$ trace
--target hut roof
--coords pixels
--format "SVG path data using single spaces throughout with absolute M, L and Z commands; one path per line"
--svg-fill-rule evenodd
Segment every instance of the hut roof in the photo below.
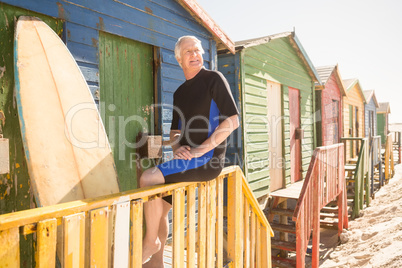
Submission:
M 268 43 L 272 40 L 277 39 L 284 38 L 288 38 L 293 48 L 296 50 L 297 54 L 307 68 L 308 71 L 313 80 L 321 86 L 321 81 L 316 69 L 315 68 L 294 32 L 284 32 L 280 33 L 263 37 L 251 39 L 240 41 L 235 42 L 236 50 L 242 50 L 242 49 L 256 46 Z
M 371 99 L 373 99 L 375 104 L 376 108 L 379 108 L 379 104 L 377 100 L 375 95 L 375 91 L 373 90 L 364 90 L 363 93 L 365 97 L 366 102 L 367 104 L 370 103 Z
M 358 90 L 362 98 L 364 103 L 366 103 L 366 99 L 363 93 L 363 91 L 359 81 L 357 78 L 352 78 L 350 79 L 344 79 L 343 81 L 347 94 L 356 84 L 358 89 Z
M 213 35 L 215 40 L 217 43 L 217 50 L 224 49 L 228 49 L 231 53 L 235 54 L 235 47 L 234 43 L 228 36 L 215 22 L 198 3 L 194 0 L 178 0 L 178 3 L 189 12 L 190 12 L 197 21 L 206 27 L 207 30 Z
M 390 109 L 390 105 L 389 102 L 382 102 L 380 103 L 379 104 L 379 108 L 377 109 L 377 113 L 391 113 Z
M 339 72 L 338 65 L 333 65 L 329 66 L 321 66 L 316 68 L 318 74 L 321 80 L 322 84 L 322 85 L 317 84 L 319 83 L 315 83 L 315 86 L 317 90 L 323 89 L 328 81 L 332 74 L 334 74 L 334 75 L 342 96 L 346 96 L 346 89 Z

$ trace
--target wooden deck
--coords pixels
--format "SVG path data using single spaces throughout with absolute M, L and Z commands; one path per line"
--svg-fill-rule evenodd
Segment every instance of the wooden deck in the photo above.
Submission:
M 287 188 L 280 189 L 270 193 L 271 196 L 274 197 L 280 197 L 285 198 L 298 199 L 299 197 L 303 186 L 304 180 L 300 180 L 292 184 Z

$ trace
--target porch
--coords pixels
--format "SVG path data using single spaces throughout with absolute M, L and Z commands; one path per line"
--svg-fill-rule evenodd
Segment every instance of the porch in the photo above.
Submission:
M 170 195 L 173 197 L 173 242 L 171 248 L 167 248 L 166 260 L 174 267 L 271 267 L 271 237 L 273 233 L 269 224 L 252 193 L 239 167 L 233 166 L 224 169 L 220 175 L 212 181 L 200 183 L 180 183 L 143 188 L 88 200 L 82 200 L 7 214 L 0 216 L 0 263 L 5 267 L 20 267 L 20 240 L 31 234 L 36 234 L 35 256 L 37 267 L 55 267 L 57 261 L 64 267 L 142 267 L 143 204 L 148 201 Z M 223 194 L 223 186 L 227 179 L 227 196 Z M 227 223 L 227 232 L 224 227 L 224 219 Z M 198 200 L 196 203 L 196 192 L 198 192 Z M 228 245 L 224 251 L 224 244 Z

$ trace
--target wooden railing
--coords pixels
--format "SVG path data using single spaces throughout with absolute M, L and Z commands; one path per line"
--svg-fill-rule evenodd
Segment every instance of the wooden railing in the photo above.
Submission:
M 319 147 L 315 149 L 297 205 L 293 215 L 293 219 L 296 223 L 296 259 L 297 267 L 305 267 L 305 256 L 311 233 L 312 233 L 312 267 L 318 267 L 319 261 L 320 220 L 320 210 L 326 205 L 337 198 L 338 212 L 338 235 L 340 235 L 343 229 L 348 227 L 347 205 L 346 194 L 344 164 L 344 144 L 336 144 L 331 146 Z
M 353 177 L 354 185 L 354 198 L 352 215 L 352 219 L 356 218 L 359 214 L 360 210 L 364 208 L 364 201 L 368 207 L 370 201 L 370 182 L 371 174 L 369 148 L 368 138 L 340 138 L 344 143 L 349 142 L 355 141 L 360 142 L 360 147 L 357 162 L 355 168 Z
M 402 145 L 402 131 L 394 131 L 390 132 L 393 134 L 393 143 L 394 151 L 396 151 L 397 159 L 398 159 L 397 162 L 399 164 L 401 164 Z
M 37 267 L 55 267 L 57 248 L 57 256 L 63 267 L 142 267 L 143 204 L 148 201 L 169 195 L 173 196 L 173 262 L 173 267 L 229 267 L 271 267 L 271 255 L 270 238 L 273 234 L 268 222 L 260 208 L 239 167 L 230 167 L 223 170 L 217 178 L 209 182 L 197 183 L 180 183 L 150 187 L 124 192 L 94 199 L 82 200 L 7 214 L 0 215 L 0 267 L 19 267 L 20 245 L 19 247 L 20 234 L 36 233 L 37 243 L 35 250 Z M 224 182 L 227 178 L 227 236 L 224 230 Z M 224 255 L 224 241 L 227 237 L 227 256 Z M 198 187 L 198 206 L 196 206 L 196 191 Z M 198 220 L 196 223 L 196 209 L 198 214 Z
M 382 173 L 382 168 L 381 147 L 381 136 L 372 136 L 370 142 L 370 157 L 369 157 L 371 162 L 370 166 L 371 180 L 371 192 L 373 196 L 374 190 L 374 180 L 375 171 L 376 167 L 378 170 L 379 184 L 379 188 L 381 188 L 384 184 Z
M 385 180 L 387 184 L 388 180 L 392 178 L 394 174 L 394 165 L 393 146 L 393 142 L 392 135 L 391 133 L 387 135 L 386 139 L 384 157 L 384 166 Z

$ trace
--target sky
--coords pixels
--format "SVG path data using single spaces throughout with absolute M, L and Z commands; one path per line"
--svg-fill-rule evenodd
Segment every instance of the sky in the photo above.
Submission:
M 391 112 L 390 123 L 402 123 L 402 0 L 258 0 L 196 0 L 200 5 L 229 37 L 235 42 L 295 30 L 296 35 L 311 61 L 315 67 L 338 64 L 339 69 L 342 79 L 357 78 L 363 90 L 375 90 L 378 102 L 390 102 Z

